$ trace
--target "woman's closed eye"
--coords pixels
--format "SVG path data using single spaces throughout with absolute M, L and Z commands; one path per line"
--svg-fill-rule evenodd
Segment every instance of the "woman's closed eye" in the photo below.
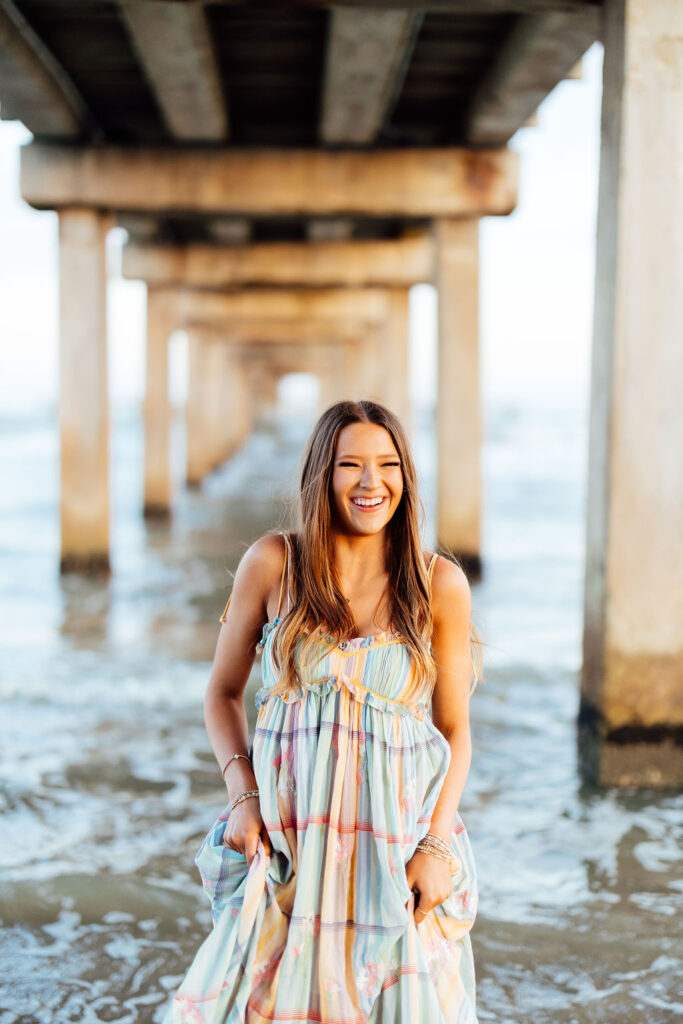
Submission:
M 345 462 L 340 462 L 338 466 L 345 467 L 359 468 L 357 463 Z M 382 464 L 383 466 L 392 467 L 399 467 L 401 463 L 397 462 L 387 462 Z

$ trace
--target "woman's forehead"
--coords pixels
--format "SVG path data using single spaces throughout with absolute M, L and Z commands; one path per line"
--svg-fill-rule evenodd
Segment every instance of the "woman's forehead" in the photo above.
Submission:
M 398 454 L 390 433 L 385 428 L 376 424 L 354 423 L 346 425 L 339 433 L 336 446 L 336 454 L 351 457 L 357 457 L 367 456 L 379 458 Z

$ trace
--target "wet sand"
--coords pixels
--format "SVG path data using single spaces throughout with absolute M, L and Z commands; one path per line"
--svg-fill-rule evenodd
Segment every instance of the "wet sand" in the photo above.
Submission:
M 172 523 L 145 525 L 141 518 L 141 435 L 137 419 L 118 420 L 113 439 L 113 577 L 104 583 L 58 576 L 58 442 L 52 422 L 47 418 L 0 424 L 0 540 L 3 570 L 0 585 L 2 729 L 0 876 L 0 1023 L 156 1022 L 212 922 L 193 859 L 200 841 L 227 800 L 203 725 L 202 703 L 231 571 L 249 542 L 278 521 L 295 489 L 297 464 L 306 431 L 288 422 L 263 430 L 198 492 L 179 494 Z M 485 578 L 472 588 L 475 619 L 487 640 L 486 677 L 472 700 L 473 765 L 460 809 L 477 859 L 480 909 L 472 934 L 477 971 L 479 1020 L 508 1024 L 670 1024 L 683 1013 L 675 982 L 681 968 L 680 796 L 649 791 L 599 791 L 581 785 L 577 772 L 575 723 L 581 650 L 586 436 L 582 412 L 500 409 L 490 415 L 485 453 Z M 428 419 L 415 445 L 428 499 L 434 476 Z M 257 663 L 245 697 L 253 728 L 253 693 L 261 680 Z M 428 516 L 425 546 L 433 540 Z

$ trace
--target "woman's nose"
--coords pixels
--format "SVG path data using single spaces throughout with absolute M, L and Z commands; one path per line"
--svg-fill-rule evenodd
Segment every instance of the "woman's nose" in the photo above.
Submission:
M 362 472 L 361 481 L 365 487 L 371 488 L 379 479 L 379 472 L 376 466 L 372 464 L 365 464 Z

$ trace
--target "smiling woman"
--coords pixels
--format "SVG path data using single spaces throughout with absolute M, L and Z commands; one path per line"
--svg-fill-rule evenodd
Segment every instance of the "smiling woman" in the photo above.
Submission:
M 393 413 L 374 402 L 339 402 L 322 414 L 309 440 L 301 473 L 299 529 L 291 533 L 265 535 L 249 547 L 237 570 L 232 595 L 225 608 L 205 704 L 206 726 L 231 799 L 206 837 L 195 859 L 211 902 L 215 927 L 199 950 L 172 1003 L 165 1021 L 258 1022 L 275 1021 L 476 1024 L 474 968 L 470 936 L 479 903 L 475 865 L 467 832 L 457 809 L 470 765 L 469 702 L 473 663 L 470 591 L 463 571 L 452 561 L 422 550 L 416 470 L 404 431 Z M 256 651 L 263 651 L 263 685 L 256 695 L 257 723 L 250 751 L 242 696 Z

